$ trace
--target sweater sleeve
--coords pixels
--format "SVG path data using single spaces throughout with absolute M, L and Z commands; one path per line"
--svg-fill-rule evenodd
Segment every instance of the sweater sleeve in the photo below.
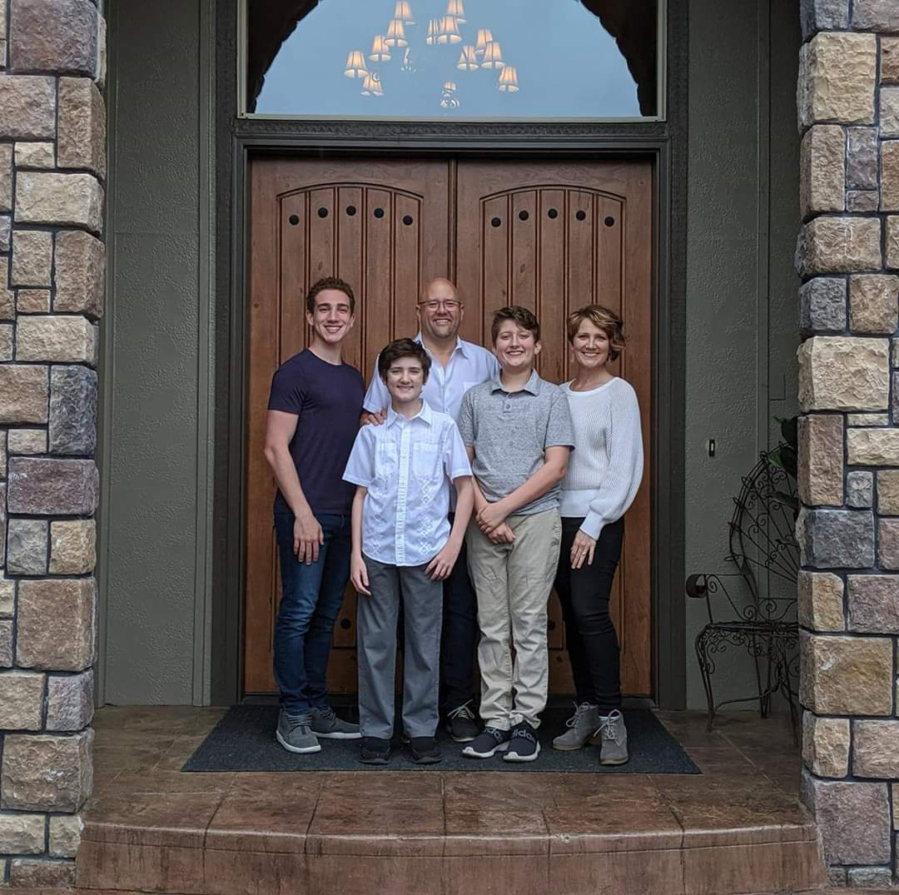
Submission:
M 604 525 L 614 522 L 623 516 L 634 500 L 642 479 L 644 462 L 639 405 L 633 387 L 627 386 L 614 396 L 611 409 L 611 437 L 608 445 L 609 461 L 604 479 L 589 505 L 589 510 L 580 528 L 589 536 L 598 539 Z

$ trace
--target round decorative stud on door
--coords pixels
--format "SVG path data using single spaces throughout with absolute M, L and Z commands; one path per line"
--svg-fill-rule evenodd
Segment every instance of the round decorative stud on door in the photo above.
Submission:
M 340 623 L 342 630 L 348 630 L 351 626 L 351 621 L 347 618 L 343 618 Z
M 407 226 L 411 226 L 413 222 L 413 215 L 405 214 L 402 219 L 403 224 Z
M 524 210 L 523 210 L 519 212 L 519 219 L 524 222 L 528 220 L 529 219 L 529 215 L 528 211 Z
M 291 214 L 288 219 L 290 225 L 294 226 L 298 225 L 299 221 L 299 217 L 295 214 Z
M 383 218 L 385 214 L 384 208 L 378 207 L 374 211 L 374 216 L 379 219 Z
M 491 225 L 495 228 L 496 228 L 500 227 L 502 222 L 500 218 L 496 217 L 494 217 L 491 222 Z
M 575 216 L 578 221 L 583 221 L 587 218 L 586 212 L 582 210 L 578 210 Z
M 558 216 L 558 210 L 555 208 L 550 208 L 547 213 L 548 217 L 551 219 L 556 219 Z
M 320 207 L 318 210 L 318 216 L 321 218 L 325 218 L 329 215 L 328 209 L 324 207 Z
M 610 227 L 614 226 L 615 222 L 615 218 L 611 216 L 606 216 L 604 220 L 605 226 Z
M 354 216 L 357 212 L 357 208 L 353 205 L 349 205 L 346 209 L 346 214 L 349 216 Z

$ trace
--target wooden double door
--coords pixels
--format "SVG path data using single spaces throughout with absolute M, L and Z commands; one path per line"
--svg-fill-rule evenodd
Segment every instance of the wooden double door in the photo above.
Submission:
M 245 641 L 245 693 L 273 692 L 272 641 L 281 588 L 271 508 L 276 486 L 263 455 L 266 408 L 272 374 L 280 364 L 307 345 L 312 335 L 304 319 L 304 296 L 310 285 L 323 276 L 337 275 L 351 283 L 357 295 L 357 319 L 344 355 L 369 381 L 377 354 L 390 339 L 417 333 L 416 302 L 427 280 L 442 275 L 454 281 L 465 304 L 462 338 L 490 347 L 490 321 L 496 308 L 517 303 L 533 310 L 541 322 L 543 349 L 537 360 L 541 377 L 558 383 L 570 378 L 572 368 L 566 335 L 566 316 L 589 302 L 602 304 L 622 314 L 629 341 L 616 370 L 635 387 L 641 404 L 646 465 L 642 487 L 626 518 L 624 550 L 613 590 L 612 611 L 621 644 L 623 690 L 628 695 L 651 695 L 650 450 L 652 335 L 652 169 L 647 161 L 562 162 L 421 160 L 320 160 L 267 158 L 252 161 L 250 183 L 249 359 L 247 406 Z M 335 628 L 329 675 L 331 692 L 355 692 L 357 685 L 355 642 L 355 593 L 349 587 Z M 550 691 L 573 693 L 560 606 L 554 593 L 549 607 Z

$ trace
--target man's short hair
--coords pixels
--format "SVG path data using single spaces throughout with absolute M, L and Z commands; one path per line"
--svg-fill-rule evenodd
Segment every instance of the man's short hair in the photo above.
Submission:
M 572 312 L 567 319 L 567 333 L 569 342 L 572 343 L 582 323 L 586 320 L 590 322 L 605 333 L 609 340 L 610 346 L 609 358 L 612 362 L 617 359 L 624 348 L 626 340 L 623 331 L 623 321 L 615 312 L 601 305 L 589 305 Z
M 519 327 L 533 333 L 535 342 L 540 341 L 540 325 L 535 315 L 529 309 L 519 306 L 511 306 L 501 308 L 495 312 L 492 323 L 491 332 L 493 342 L 495 345 L 500 328 L 506 320 L 514 321 Z
M 314 314 L 316 297 L 323 291 L 328 290 L 336 290 L 344 293 L 347 297 L 349 301 L 351 315 L 355 313 L 355 296 L 352 288 L 347 282 L 340 278 L 336 277 L 326 277 L 318 280 L 309 290 L 306 296 L 306 309 L 310 314 Z
M 427 381 L 431 365 L 431 359 L 421 344 L 409 338 L 403 338 L 391 342 L 381 351 L 378 360 L 378 372 L 380 377 L 386 381 L 388 371 L 395 361 L 405 358 L 414 358 L 420 362 L 423 372 L 423 381 Z

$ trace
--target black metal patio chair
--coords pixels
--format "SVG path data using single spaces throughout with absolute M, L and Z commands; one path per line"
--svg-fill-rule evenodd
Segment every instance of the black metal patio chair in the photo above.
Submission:
M 687 597 L 705 600 L 709 620 L 696 637 L 695 649 L 708 704 L 708 730 L 712 729 L 717 712 L 725 705 L 758 700 L 761 718 L 769 716 L 772 697 L 779 691 L 789 706 L 794 738 L 798 738 L 797 686 L 798 680 L 798 624 L 796 610 L 796 585 L 800 563 L 799 548 L 794 533 L 796 498 L 795 478 L 776 461 L 783 444 L 770 453 L 763 453 L 752 471 L 744 477 L 729 525 L 729 553 L 725 559 L 735 567 L 736 575 L 696 574 L 689 576 L 685 586 Z M 755 665 L 755 692 L 750 695 L 715 702 L 712 678 L 731 650 L 746 650 Z

